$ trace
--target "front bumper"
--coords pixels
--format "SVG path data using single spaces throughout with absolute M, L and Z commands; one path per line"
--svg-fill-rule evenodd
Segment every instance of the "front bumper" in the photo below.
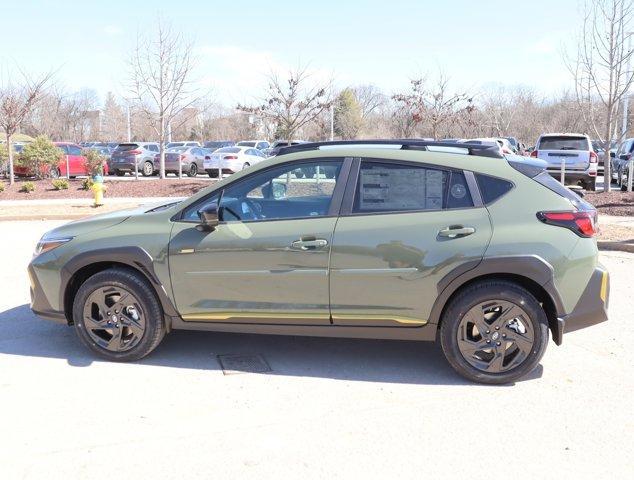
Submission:
M 60 323 L 68 324 L 68 322 L 64 312 L 54 309 L 46 296 L 35 272 L 35 269 L 31 263 L 28 267 L 28 273 L 30 281 L 30 295 L 31 301 L 30 308 L 37 316 Z
M 553 339 L 557 345 L 561 345 L 564 333 L 568 333 L 600 323 L 608 320 L 609 284 L 609 274 L 604 267 L 599 266 L 594 271 L 584 291 L 573 310 L 570 313 L 558 318 L 556 324 L 553 329 Z

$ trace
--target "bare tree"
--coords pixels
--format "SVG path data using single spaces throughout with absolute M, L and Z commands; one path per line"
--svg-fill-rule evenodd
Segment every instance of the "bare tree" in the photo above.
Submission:
M 632 0 L 589 0 L 585 5 L 584 19 L 578 42 L 576 54 L 571 59 L 567 58 L 568 66 L 575 80 L 575 89 L 578 103 L 585 119 L 593 126 L 594 132 L 606 147 L 606 160 L 604 164 L 604 191 L 609 191 L 611 178 L 609 155 L 610 146 L 615 135 L 618 107 L 634 81 L 634 72 L 630 67 L 633 54 L 630 39 L 634 29 L 634 6 Z M 595 109 L 597 103 L 601 111 L 597 113 Z M 597 119 L 601 119 L 601 124 L 597 124 Z
M 411 80 L 411 92 L 403 94 L 397 94 L 393 96 L 394 101 L 412 111 L 413 122 L 423 124 L 434 139 L 440 138 L 441 128 L 450 123 L 460 109 L 472 101 L 466 93 L 449 93 L 449 79 L 441 73 L 434 85 L 430 85 L 425 78 Z
M 287 78 L 281 79 L 277 73 L 271 73 L 268 77 L 267 93 L 260 106 L 237 105 L 239 110 L 260 116 L 275 123 L 277 127 L 277 133 L 279 137 L 291 142 L 302 127 L 315 120 L 332 104 L 331 95 L 331 82 L 310 82 L 311 76 L 306 67 L 300 67 L 289 72 Z
M 2 80 L 0 84 L 0 127 L 4 130 L 6 138 L 6 147 L 8 151 L 9 175 L 9 181 L 11 185 L 14 183 L 14 163 L 12 143 L 12 135 L 18 132 L 25 119 L 40 99 L 47 83 L 53 74 L 48 73 L 36 78 L 31 77 L 20 71 L 20 80 L 15 82 L 11 80 Z
M 192 73 L 195 66 L 192 43 L 184 40 L 181 35 L 175 32 L 159 18 L 155 34 L 150 38 L 138 38 L 136 47 L 129 61 L 130 90 L 138 110 L 147 116 L 158 139 L 160 151 L 160 177 L 165 179 L 165 155 L 164 146 L 170 123 L 182 112 L 195 104 L 199 97 L 192 78 Z
M 361 108 L 361 117 L 365 120 L 383 106 L 387 104 L 388 100 L 387 96 L 380 91 L 375 85 L 360 85 L 352 89 Z

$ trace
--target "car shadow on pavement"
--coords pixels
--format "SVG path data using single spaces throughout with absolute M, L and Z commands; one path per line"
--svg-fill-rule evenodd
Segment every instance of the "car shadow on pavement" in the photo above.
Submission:
M 152 366 L 217 371 L 222 371 L 218 355 L 261 355 L 272 369 L 263 375 L 272 375 L 329 378 L 340 380 L 392 383 L 454 385 L 477 385 L 460 378 L 448 365 L 438 343 L 409 341 L 350 339 L 292 336 L 260 335 L 188 331 L 175 331 L 168 335 L 154 352 L 136 364 Z M 65 359 L 70 366 L 85 367 L 101 360 L 83 347 L 72 328 L 36 317 L 26 304 L 0 312 L 0 354 Z M 540 364 L 523 382 L 541 377 L 543 370 Z

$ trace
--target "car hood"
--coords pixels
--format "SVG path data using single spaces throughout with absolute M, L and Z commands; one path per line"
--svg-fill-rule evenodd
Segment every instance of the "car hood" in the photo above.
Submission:
M 152 210 L 171 205 L 176 203 L 179 199 L 174 200 L 145 204 L 138 207 L 120 210 L 107 213 L 99 214 L 83 219 L 70 222 L 54 229 L 45 234 L 46 238 L 76 237 L 85 233 L 92 232 L 112 227 L 132 217 L 143 215 Z

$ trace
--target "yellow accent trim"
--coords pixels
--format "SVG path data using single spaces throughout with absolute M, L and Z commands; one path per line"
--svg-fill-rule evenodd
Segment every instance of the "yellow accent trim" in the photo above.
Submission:
M 605 304 L 607 296 L 608 280 L 608 275 L 607 271 L 604 271 L 602 275 L 602 279 L 600 293 L 600 297 Z
M 402 316 L 387 316 L 379 314 L 365 314 L 361 315 L 355 314 L 337 314 L 332 316 L 333 320 L 375 320 L 392 321 L 403 324 L 419 325 L 423 325 L 428 324 L 426 320 L 417 319 L 412 317 Z
M 214 313 L 199 313 L 182 315 L 183 320 L 188 321 L 194 321 L 198 320 L 205 321 L 223 321 L 235 318 L 275 319 L 291 319 L 295 318 L 300 319 L 314 319 L 329 320 L 330 316 L 328 314 L 316 313 L 287 313 L 241 312 L 216 312 Z

